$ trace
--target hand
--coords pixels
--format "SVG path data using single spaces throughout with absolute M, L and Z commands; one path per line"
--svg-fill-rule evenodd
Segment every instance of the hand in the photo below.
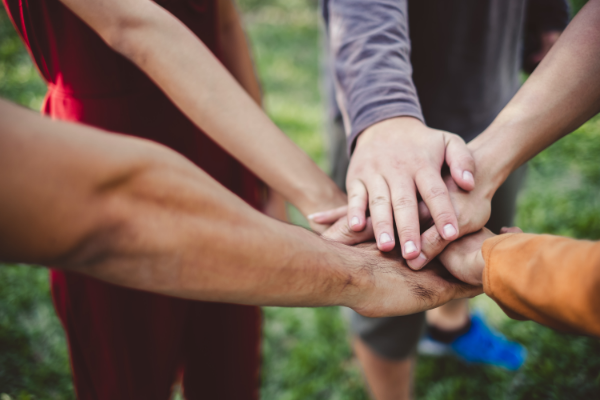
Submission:
M 482 277 L 485 264 L 482 254 L 482 247 L 485 240 L 495 236 L 489 229 L 484 228 L 478 232 L 466 236 L 450 244 L 439 257 L 439 259 L 449 272 L 458 279 L 466 283 L 477 286 L 482 285 Z M 522 230 L 516 227 L 510 228 L 502 228 L 501 234 L 508 233 L 522 233 Z
M 495 192 L 495 186 L 491 186 L 484 176 L 482 183 L 478 185 L 476 189 L 470 192 L 467 192 L 458 187 L 450 175 L 446 173 L 444 180 L 454 208 L 456 211 L 458 218 L 459 231 L 461 236 L 477 231 L 483 228 L 489 219 L 491 212 L 491 201 L 492 197 Z M 422 246 L 422 250 L 420 254 L 417 258 L 408 261 L 408 265 L 414 270 L 418 270 L 422 268 L 431 260 L 438 256 L 451 241 L 444 239 L 434 225 L 421 234 Z M 420 204 L 420 218 L 423 220 L 431 219 L 428 209 L 424 204 Z
M 482 293 L 482 286 L 474 286 L 458 281 L 436 260 L 421 271 L 416 272 L 407 267 L 406 263 L 398 250 L 386 253 L 379 252 L 374 243 L 365 243 L 355 247 L 358 251 L 357 255 L 360 259 L 359 265 L 365 270 L 369 280 L 366 290 L 362 290 L 346 305 L 352 308 L 361 315 L 372 317 L 407 315 L 437 307 L 451 300 L 472 297 Z
M 367 218 L 365 229 L 359 232 L 356 232 L 351 229 L 347 216 L 346 217 L 347 205 L 334 210 L 331 210 L 329 216 L 334 217 L 338 215 L 341 211 L 344 214 L 320 236 L 323 238 L 332 241 L 341 243 L 349 246 L 359 244 L 365 242 L 374 242 L 374 234 L 371 217 Z
M 428 128 L 420 121 L 411 117 L 399 117 L 383 121 L 371 126 L 359 136 L 349 167 L 347 182 L 349 205 L 347 214 L 352 230 L 361 232 L 366 226 L 366 211 L 369 207 L 378 248 L 382 251 L 391 251 L 395 246 L 393 215 L 397 226 L 403 256 L 407 259 L 415 259 L 421 253 L 417 190 L 431 212 L 438 232 L 445 240 L 455 240 L 459 235 L 459 225 L 446 186 L 441 177 L 441 171 L 444 161 L 449 165 L 452 177 L 463 190 L 473 190 L 475 165 L 470 152 L 461 138 L 450 133 Z

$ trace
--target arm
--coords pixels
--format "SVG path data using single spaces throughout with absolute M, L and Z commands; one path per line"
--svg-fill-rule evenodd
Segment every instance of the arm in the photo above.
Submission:
M 233 0 L 218 0 L 219 35 L 222 61 L 225 67 L 258 105 L 262 105 L 262 96 L 259 81 L 254 68 L 254 65 L 246 36 L 243 29 L 242 22 Z M 266 197 L 263 211 L 268 215 L 272 217 L 283 221 L 287 221 L 287 212 L 285 198 L 270 188 L 266 187 Z
M 449 165 L 454 179 L 466 190 L 472 190 L 474 167 L 472 159 L 462 139 L 449 133 L 428 128 L 424 123 L 412 75 L 407 0 L 330 0 L 324 3 L 324 12 L 327 25 L 338 100 L 347 130 L 349 151 L 355 146 L 348 171 L 347 184 L 349 202 L 347 216 L 354 231 L 362 231 L 366 225 L 366 210 L 369 209 L 379 249 L 387 252 L 395 247 L 394 225 L 397 226 L 403 256 L 409 260 L 419 256 L 421 244 L 417 205 L 418 191 L 431 211 L 437 229 L 444 239 L 452 240 L 458 237 L 458 227 L 455 213 L 441 176 L 441 170 L 445 160 Z
M 239 14 L 236 8 L 233 0 L 218 0 L 219 35 L 221 51 L 221 58 L 225 67 L 258 105 L 262 105 L 262 97 L 260 85 L 257 76 L 255 72 L 254 65 L 248 43 Z
M 366 315 L 375 316 L 412 313 L 441 304 L 452 299 L 477 294 L 480 289 L 445 278 L 443 270 L 433 268 L 423 273 L 411 272 L 399 256 L 384 256 L 372 248 L 354 248 L 327 241 L 304 229 L 279 222 L 256 211 L 177 153 L 153 142 L 105 132 L 89 127 L 50 120 L 0 100 L 0 186 L 4 189 L 0 201 L 0 260 L 52 265 L 128 287 L 191 299 L 261 305 L 302 306 L 346 305 Z
M 509 316 L 518 319 L 530 319 L 557 329 L 600 336 L 600 311 L 596 308 L 600 301 L 600 242 L 592 242 L 548 235 L 523 234 L 517 227 L 502 232 L 513 232 L 497 236 L 486 230 L 466 237 L 450 245 L 440 257 L 445 266 L 456 276 L 474 284 L 483 284 L 485 293 L 497 302 Z
M 579 13 L 535 71 L 485 132 L 470 143 L 477 160 L 481 160 L 480 165 L 485 165 L 484 170 L 499 178 L 494 185 L 499 186 L 510 173 L 549 145 L 577 128 L 600 110 L 600 52 L 600 0 L 591 0 Z
M 455 209 L 459 215 L 459 222 L 462 232 L 473 232 L 482 228 L 488 220 L 491 198 L 498 188 L 513 171 L 535 155 L 579 126 L 600 111 L 600 24 L 600 0 L 590 0 L 576 16 L 544 59 L 517 93 L 488 128 L 468 145 L 472 151 L 477 167 L 477 187 L 468 194 L 458 188 L 450 179 L 446 179 Z M 417 269 L 435 256 L 448 244 L 434 228 L 423 233 L 425 262 L 408 262 L 411 267 Z
M 64 0 L 63 3 L 99 34 L 111 48 L 129 59 L 148 75 L 191 120 L 219 144 L 297 207 L 306 215 L 322 209 L 336 207 L 346 202 L 345 197 L 322 171 L 270 121 L 250 95 L 238 84 L 200 40 L 172 15 L 151 0 Z

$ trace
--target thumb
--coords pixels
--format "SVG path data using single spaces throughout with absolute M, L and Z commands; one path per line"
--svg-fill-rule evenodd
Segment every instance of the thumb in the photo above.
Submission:
M 347 216 L 340 218 L 340 219 L 322 234 L 322 237 L 326 239 L 348 245 L 353 245 L 364 242 L 375 240 L 371 217 L 367 218 L 365 229 L 358 232 L 352 230 L 349 225 Z
M 450 169 L 451 175 L 458 186 L 464 190 L 469 191 L 473 190 L 475 186 L 474 175 L 475 177 L 475 162 L 471 152 L 462 138 L 453 134 L 447 133 L 446 149 L 445 160 Z

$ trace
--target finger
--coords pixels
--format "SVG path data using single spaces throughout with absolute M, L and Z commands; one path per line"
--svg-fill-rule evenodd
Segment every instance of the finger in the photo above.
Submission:
M 433 226 L 421 235 L 421 252 L 417 258 L 407 261 L 410 268 L 414 270 L 420 270 L 431 260 L 438 256 L 450 242 L 442 238 L 437 230 L 436 226 Z
M 420 250 L 420 234 L 418 204 L 416 196 L 416 189 L 412 179 L 399 178 L 390 184 L 393 211 L 400 242 L 403 257 L 408 260 L 418 257 Z
M 366 220 L 366 215 L 368 196 L 367 190 L 362 181 L 356 179 L 349 182 L 347 186 L 348 196 L 348 209 L 347 214 L 350 227 L 353 231 L 361 231 L 365 228 Z
M 332 224 L 339 220 L 343 216 L 347 214 L 348 207 L 349 206 L 346 205 L 333 209 L 321 212 L 314 213 L 307 216 L 307 219 L 319 224 Z
M 510 233 L 523 233 L 523 231 L 518 227 L 502 227 L 500 231 L 501 234 Z
M 439 173 L 433 170 L 424 171 L 416 176 L 416 181 L 419 192 L 428 208 L 435 224 L 442 238 L 450 241 L 458 238 L 458 224 L 456 214 L 449 195 L 448 190 Z
M 369 208 L 372 220 L 377 245 L 379 250 L 384 252 L 391 251 L 395 245 L 393 219 L 389 188 L 387 183 L 381 175 L 375 175 L 368 184 L 368 188 Z
M 473 190 L 475 185 L 474 177 L 476 168 L 474 159 L 471 152 L 468 148 L 463 139 L 456 135 L 448 134 L 447 138 L 445 160 L 450 169 L 452 177 L 459 187 L 467 191 Z
M 341 218 L 326 231 L 321 236 L 326 239 L 348 245 L 353 245 L 374 240 L 374 233 L 371 218 L 367 218 L 365 230 L 358 232 L 353 231 L 349 226 L 347 217 L 345 216 Z

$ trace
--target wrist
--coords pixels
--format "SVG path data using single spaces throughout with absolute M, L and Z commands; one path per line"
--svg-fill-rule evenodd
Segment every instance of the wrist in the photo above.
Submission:
M 357 149 L 360 146 L 373 140 L 380 135 L 385 135 L 391 132 L 394 134 L 410 132 L 410 131 L 423 128 L 426 125 L 420 120 L 411 116 L 402 116 L 386 119 L 378 122 L 368 127 L 357 137 L 356 144 Z
M 485 268 L 485 261 L 483 257 L 482 250 L 478 250 L 475 256 L 475 267 L 473 273 L 473 283 L 478 286 L 482 286 L 483 284 L 483 272 Z
M 479 191 L 485 197 L 491 200 L 496 191 L 519 165 L 515 165 L 515 161 L 517 154 L 515 151 L 515 146 L 510 146 L 506 140 L 503 128 L 498 128 L 490 127 L 483 133 L 469 143 L 468 147 L 471 151 L 476 164 L 475 181 L 475 190 Z
M 296 206 L 305 217 L 311 214 L 329 210 L 343 206 L 347 204 L 347 197 L 336 185 L 332 180 L 321 185 L 312 185 L 311 187 L 301 188 L 297 191 L 298 195 L 295 201 L 290 199 L 290 202 Z

